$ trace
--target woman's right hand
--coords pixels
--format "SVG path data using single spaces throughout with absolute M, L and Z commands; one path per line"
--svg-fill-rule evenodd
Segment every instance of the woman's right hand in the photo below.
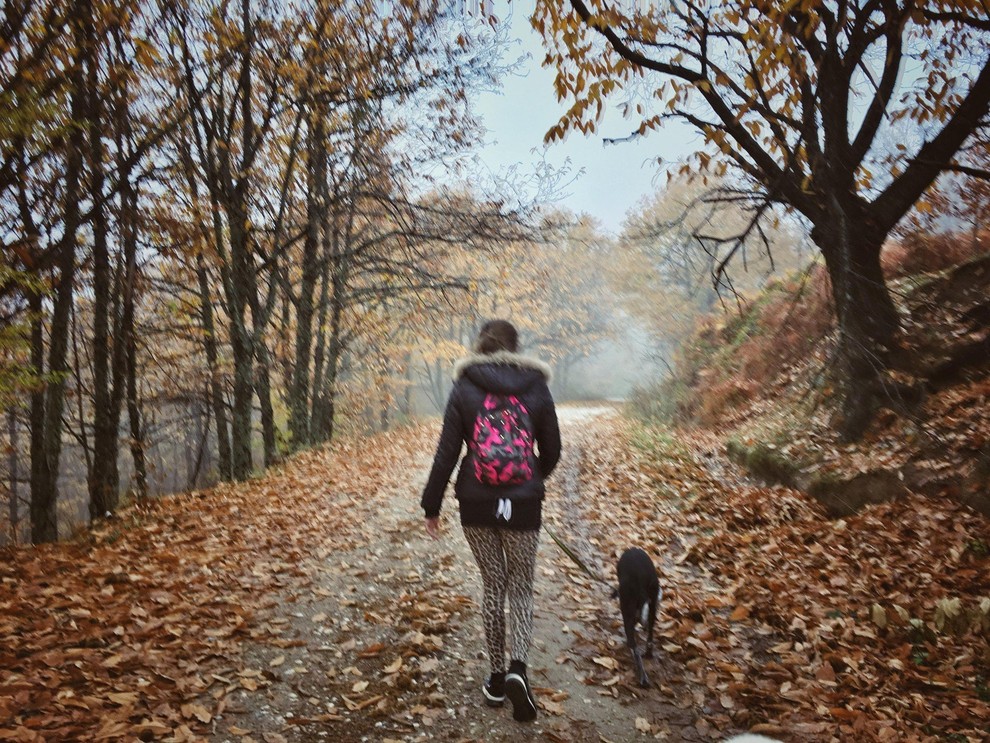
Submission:
M 428 518 L 428 516 L 425 520 L 425 527 L 428 535 L 437 541 L 440 538 L 439 517 Z

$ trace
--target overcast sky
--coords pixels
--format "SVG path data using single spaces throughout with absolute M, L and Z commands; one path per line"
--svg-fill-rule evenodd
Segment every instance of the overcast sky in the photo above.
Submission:
M 619 232 L 624 215 L 644 196 L 651 194 L 667 182 L 656 161 L 659 156 L 667 163 L 681 159 L 700 142 L 698 135 L 685 126 L 670 126 L 630 142 L 605 145 L 602 137 L 625 137 L 640 124 L 638 120 L 624 120 L 618 112 L 612 111 L 606 117 L 596 134 L 587 136 L 572 131 L 565 141 L 550 145 L 546 158 L 551 165 L 562 166 L 569 157 L 572 170 L 585 172 L 565 190 L 566 197 L 559 203 L 575 211 L 594 215 L 608 231 Z M 556 123 L 566 109 L 557 99 L 553 88 L 554 71 L 541 66 L 545 54 L 540 36 L 528 23 L 533 0 L 517 0 L 508 6 L 501 2 L 495 9 L 500 22 L 507 25 L 514 42 L 506 54 L 506 60 L 528 55 L 522 66 L 521 75 L 505 78 L 501 93 L 480 93 L 475 103 L 488 131 L 488 144 L 480 151 L 480 158 L 491 172 L 499 173 L 517 163 L 526 168 L 542 159 L 543 138 L 547 130 Z

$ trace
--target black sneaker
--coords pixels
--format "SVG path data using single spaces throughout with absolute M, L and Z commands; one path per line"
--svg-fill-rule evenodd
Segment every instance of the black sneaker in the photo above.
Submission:
M 499 673 L 494 673 L 483 683 L 483 692 L 487 706 L 498 707 L 503 705 L 505 698 L 505 680 L 506 674 L 503 672 Z
M 536 702 L 527 679 L 525 664 L 518 661 L 512 661 L 509 671 L 505 679 L 505 692 L 513 706 L 513 716 L 516 721 L 527 722 L 535 720 L 537 716 L 537 709 Z

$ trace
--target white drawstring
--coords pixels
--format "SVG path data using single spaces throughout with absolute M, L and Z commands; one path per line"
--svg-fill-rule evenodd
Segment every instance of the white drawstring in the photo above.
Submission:
M 506 498 L 504 498 L 499 500 L 496 518 L 502 517 L 507 522 L 511 519 L 512 507 L 512 501 Z

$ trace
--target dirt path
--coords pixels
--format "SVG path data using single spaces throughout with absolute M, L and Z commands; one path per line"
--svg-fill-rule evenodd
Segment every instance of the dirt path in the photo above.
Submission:
M 229 701 L 213 721 L 216 741 L 346 740 L 621 741 L 645 736 L 675 741 L 708 739 L 695 730 L 690 692 L 669 686 L 669 669 L 658 659 L 648 665 L 655 687 L 643 691 L 635 686 L 622 638 L 617 606 L 605 587 L 589 580 L 544 533 L 538 558 L 534 644 L 529 671 L 542 709 L 536 724 L 515 724 L 508 709 L 489 709 L 481 703 L 480 685 L 488 671 L 477 606 L 481 581 L 457 521 L 455 504 L 445 502 L 442 540 L 431 542 L 422 530 L 418 498 L 430 464 L 430 452 L 423 449 L 411 477 L 389 478 L 376 494 L 355 494 L 349 507 L 360 511 L 356 533 L 341 546 L 339 535 L 327 534 L 326 544 L 314 546 L 313 559 L 323 566 L 280 596 L 247 653 L 244 668 L 229 682 L 249 687 L 224 697 Z M 595 551 L 598 538 L 583 517 L 578 464 L 595 418 L 615 414 L 607 408 L 563 408 L 561 414 L 565 454 L 547 497 L 546 521 L 578 550 L 594 571 L 611 579 L 611 560 Z
M 916 497 L 867 509 L 853 517 L 830 521 L 818 503 L 798 492 L 746 483 L 720 455 L 717 439 L 636 425 L 608 409 L 563 409 L 565 455 L 548 494 L 544 522 L 566 539 L 593 571 L 609 580 L 620 551 L 635 544 L 655 556 L 666 592 L 658 624 L 659 656 L 647 664 L 653 686 L 643 691 L 634 684 L 615 601 L 544 536 L 537 573 L 536 636 L 530 666 L 542 710 L 538 723 L 527 726 L 481 704 L 479 688 L 487 670 L 477 606 L 480 580 L 459 528 L 455 504 L 448 503 L 441 542 L 424 536 L 418 502 L 437 434 L 436 422 L 301 453 L 257 478 L 137 505 L 76 541 L 4 553 L 0 575 L 0 741 L 92 740 L 235 741 L 631 741 L 719 741 L 742 729 L 804 743 L 986 741 L 986 617 L 989 523 L 961 506 Z M 951 624 L 953 605 L 970 612 Z

